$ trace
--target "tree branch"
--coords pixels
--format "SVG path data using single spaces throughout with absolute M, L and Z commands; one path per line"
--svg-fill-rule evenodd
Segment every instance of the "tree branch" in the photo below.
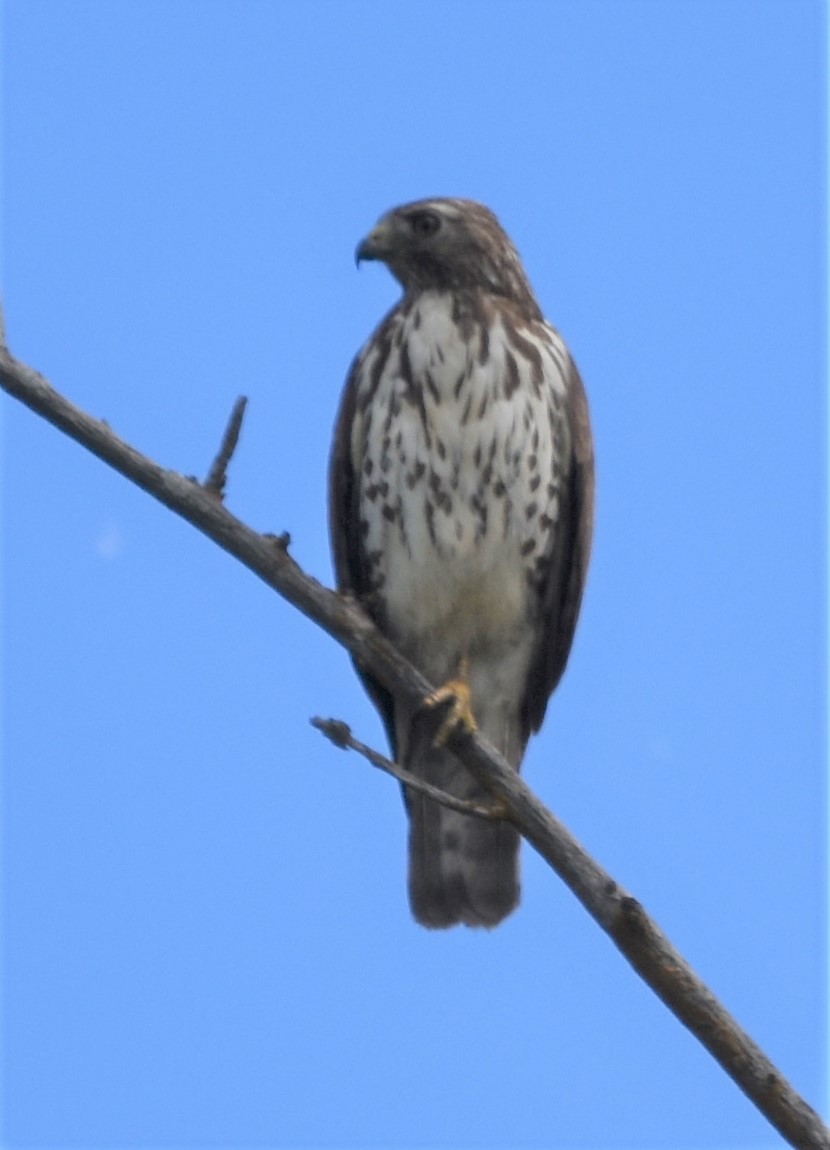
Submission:
M 508 811 L 510 820 L 559 875 L 645 981 L 704 1046 L 786 1140 L 802 1150 L 830 1150 L 830 1131 L 712 994 L 637 901 L 617 885 L 481 735 L 454 734 L 448 744 L 463 763 Z M 432 687 L 377 630 L 355 600 L 334 593 L 303 572 L 287 551 L 287 539 L 260 535 L 232 515 L 216 496 L 216 490 L 161 467 L 119 438 L 105 423 L 90 417 L 56 392 L 40 374 L 16 361 L 4 349 L 0 350 L 0 381 L 4 389 L 208 536 L 348 649 L 360 664 L 397 697 L 416 707 Z
M 224 496 L 224 491 L 227 480 L 227 468 L 238 443 L 239 436 L 247 404 L 247 397 L 241 396 L 236 400 L 218 453 L 211 467 L 204 485 L 205 489 L 221 500 Z
M 486 805 L 458 798 L 427 783 L 404 769 L 355 738 L 347 724 L 339 720 L 316 718 L 311 719 L 312 725 L 322 733 L 338 748 L 355 750 L 377 768 L 387 773 L 410 788 L 426 795 L 449 809 L 486 819 L 503 819 L 509 816 L 506 807 L 498 803 Z

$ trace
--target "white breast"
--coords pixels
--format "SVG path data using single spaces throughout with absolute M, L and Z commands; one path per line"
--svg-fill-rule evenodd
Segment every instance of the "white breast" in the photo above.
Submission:
M 538 344 L 542 359 L 542 385 L 534 384 L 533 362 L 519 353 L 498 317 L 485 330 L 474 325 L 467 337 L 453 320 L 451 296 L 426 292 L 415 307 L 400 313 L 400 327 L 365 414 L 355 420 L 352 448 L 355 471 L 360 475 L 360 511 L 366 548 L 391 631 L 405 648 L 423 649 L 451 633 L 459 645 L 504 644 L 527 618 L 531 570 L 541 557 L 539 539 L 550 541 L 558 514 L 560 471 L 554 468 L 555 441 L 551 415 L 564 397 L 566 351 L 554 329 L 545 329 L 549 342 Z M 375 346 L 366 355 L 358 397 L 371 386 Z

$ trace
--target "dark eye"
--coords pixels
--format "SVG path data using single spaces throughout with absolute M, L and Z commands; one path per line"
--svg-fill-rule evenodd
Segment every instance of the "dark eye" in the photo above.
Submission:
M 430 211 L 420 211 L 412 214 L 409 218 L 410 226 L 414 235 L 422 238 L 431 236 L 437 232 L 441 225 L 441 219 L 437 213 Z

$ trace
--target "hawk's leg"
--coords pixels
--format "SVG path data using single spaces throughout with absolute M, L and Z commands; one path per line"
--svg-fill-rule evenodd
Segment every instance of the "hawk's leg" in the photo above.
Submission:
M 477 724 L 471 707 L 471 690 L 469 680 L 469 658 L 465 655 L 460 661 L 458 675 L 429 694 L 424 701 L 424 706 L 430 709 L 449 703 L 448 712 L 440 726 L 434 740 L 434 746 L 439 747 L 444 745 L 455 730 L 460 728 L 470 733 L 477 731 Z

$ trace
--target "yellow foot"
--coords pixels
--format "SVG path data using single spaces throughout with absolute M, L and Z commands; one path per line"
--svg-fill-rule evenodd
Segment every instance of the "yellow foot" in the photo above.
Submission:
M 425 698 L 424 705 L 428 708 L 434 708 L 443 704 L 450 703 L 448 713 L 440 726 L 434 740 L 434 746 L 439 747 L 446 743 L 454 731 L 460 728 L 469 733 L 477 731 L 477 724 L 471 708 L 471 690 L 469 682 L 469 663 L 466 657 L 461 660 L 458 676 L 435 690 Z

